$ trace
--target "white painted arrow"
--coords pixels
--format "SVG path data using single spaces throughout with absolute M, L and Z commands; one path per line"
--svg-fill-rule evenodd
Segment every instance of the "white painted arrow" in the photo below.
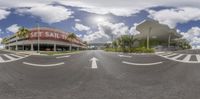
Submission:
M 67 58 L 71 56 L 69 55 L 65 56 L 61 56 L 55 58 L 59 59 L 62 58 Z
M 90 68 L 94 69 L 97 69 L 98 68 L 97 65 L 96 61 L 98 61 L 98 59 L 94 57 L 89 60 L 92 61 L 92 67 Z
M 122 57 L 131 58 L 132 56 L 123 55 L 119 55 L 117 56 Z

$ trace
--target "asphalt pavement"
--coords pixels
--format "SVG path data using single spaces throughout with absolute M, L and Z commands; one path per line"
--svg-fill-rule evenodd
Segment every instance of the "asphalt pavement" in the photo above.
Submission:
M 0 63 L 0 99 L 198 99 L 200 96 L 200 64 L 196 63 L 177 61 L 155 54 L 149 55 L 140 55 L 121 53 L 106 52 L 99 50 L 95 50 L 93 51 L 86 51 L 79 53 L 67 55 L 57 56 L 27 56 L 18 60 L 10 59 L 14 61 L 4 62 Z M 6 54 L 12 57 L 12 53 L 4 52 L 0 51 L 2 57 L 6 57 L 5 54 Z M 170 58 L 176 57 L 172 54 Z

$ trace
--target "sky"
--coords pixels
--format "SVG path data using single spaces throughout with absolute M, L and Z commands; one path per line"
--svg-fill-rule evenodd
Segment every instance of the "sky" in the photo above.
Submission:
M 27 28 L 32 28 L 37 26 L 37 22 L 41 27 L 45 27 L 56 28 L 62 30 L 66 32 L 73 32 L 84 41 L 91 42 L 111 42 L 112 36 L 116 38 L 122 35 L 128 34 L 132 34 L 134 35 L 140 33 L 136 30 L 136 26 L 145 20 L 149 19 L 153 19 L 159 21 L 159 23 L 168 25 L 171 28 L 175 28 L 185 38 L 189 41 L 193 48 L 200 48 L 200 1 L 198 0 L 0 0 L 0 41 L 5 37 L 7 37 L 15 33 L 19 28 L 23 26 Z M 2 46 L 0 44 L 0 49 Z

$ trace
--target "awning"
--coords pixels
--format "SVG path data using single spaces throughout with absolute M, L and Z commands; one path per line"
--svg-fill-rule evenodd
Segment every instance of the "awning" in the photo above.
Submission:
M 150 38 L 151 39 L 167 40 L 168 40 L 169 36 L 170 36 L 171 39 L 179 38 L 183 36 L 179 34 L 178 34 L 176 30 L 174 29 L 170 29 L 167 25 L 161 24 L 157 21 L 153 20 L 147 20 L 137 26 L 136 29 L 136 30 L 140 32 L 141 33 L 135 36 L 135 37 L 139 39 L 143 39 L 147 38 L 148 34 Z

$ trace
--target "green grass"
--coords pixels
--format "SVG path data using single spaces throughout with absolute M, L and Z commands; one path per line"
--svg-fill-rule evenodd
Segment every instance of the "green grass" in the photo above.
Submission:
M 154 49 L 138 48 L 127 49 L 115 48 L 106 48 L 103 50 L 110 52 L 124 52 L 137 53 L 154 53 L 155 52 Z
M 74 53 L 81 52 L 79 51 L 56 51 L 58 52 L 50 51 L 46 51 L 44 52 L 40 52 L 40 54 L 53 55 L 61 54 Z

